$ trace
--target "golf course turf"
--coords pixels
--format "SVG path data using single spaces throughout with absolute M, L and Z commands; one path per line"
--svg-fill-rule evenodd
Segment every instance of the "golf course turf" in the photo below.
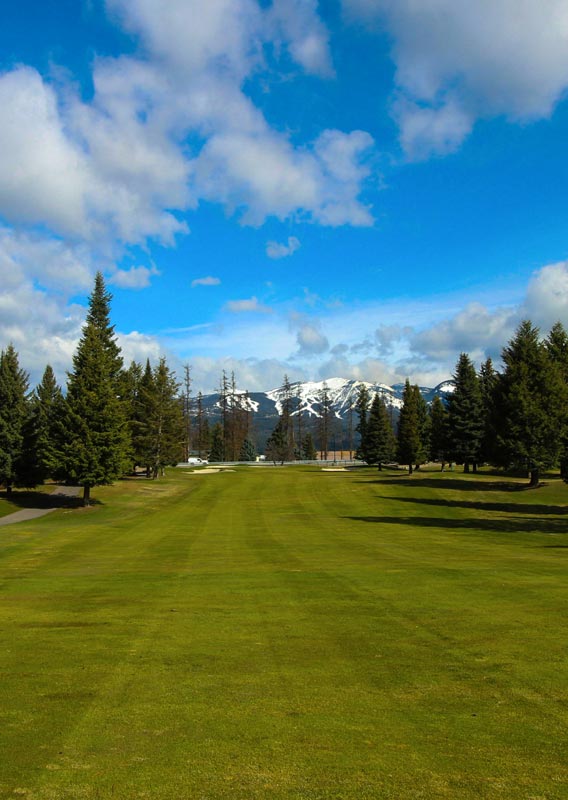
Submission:
M 368 469 L 329 473 L 313 467 L 265 467 L 208 474 L 172 469 L 164 480 L 134 479 L 94 490 L 92 508 L 60 509 L 38 520 L 0 528 L 0 798 L 201 800 L 232 799 L 356 800 L 436 798 L 568 799 L 568 486 L 557 480 L 530 492 L 508 478 L 422 471 L 412 475 Z

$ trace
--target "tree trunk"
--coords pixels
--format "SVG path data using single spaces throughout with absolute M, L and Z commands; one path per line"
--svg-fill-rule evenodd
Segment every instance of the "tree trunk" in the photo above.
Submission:
M 413 467 L 412 464 L 409 464 L 409 475 L 412 475 L 413 471 Z
M 477 462 L 473 462 L 472 467 L 472 469 L 473 473 L 477 473 Z
M 6 494 L 7 498 L 10 498 L 12 495 L 12 484 L 10 483 L 6 483 Z
M 539 485 L 540 471 L 539 467 L 534 467 L 529 470 L 529 487 L 536 487 Z
M 382 471 L 382 464 L 380 461 L 378 464 L 378 471 Z
M 84 487 L 83 498 L 83 506 L 86 506 L 85 507 L 90 505 L 90 491 L 91 487 L 89 485 L 85 485 Z
M 464 467 L 463 472 L 465 473 L 469 473 L 470 471 L 470 466 L 469 462 L 464 462 Z

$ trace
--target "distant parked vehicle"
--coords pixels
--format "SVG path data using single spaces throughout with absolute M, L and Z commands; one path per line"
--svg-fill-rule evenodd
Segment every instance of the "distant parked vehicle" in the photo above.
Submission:
M 206 465 L 209 463 L 207 459 L 202 459 L 198 457 L 190 457 L 187 461 L 188 464 L 197 466 L 200 465 Z

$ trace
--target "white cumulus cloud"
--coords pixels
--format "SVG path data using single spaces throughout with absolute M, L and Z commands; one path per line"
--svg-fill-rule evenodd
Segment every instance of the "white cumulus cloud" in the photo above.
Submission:
M 325 352 L 329 349 L 329 342 L 327 338 L 319 329 L 315 324 L 303 324 L 297 332 L 298 356 L 302 357 L 305 356 L 309 357 L 319 355 Z
M 401 97 L 395 105 L 395 115 L 401 127 L 403 145 L 410 157 L 422 157 L 431 152 L 444 153 L 456 148 L 477 119 L 501 114 L 516 122 L 548 118 L 568 87 L 568 6 L 565 0 L 479 0 L 475 2 L 446 0 L 342 0 L 348 14 L 388 32 L 392 39 L 392 53 L 396 68 L 395 80 Z
M 276 260 L 290 256 L 299 249 L 301 245 L 297 237 L 292 236 L 287 238 L 287 243 L 279 243 L 275 241 L 269 241 L 266 246 L 266 253 L 269 258 Z
M 127 270 L 119 269 L 110 277 L 109 282 L 121 288 L 134 289 L 141 289 L 149 287 L 151 283 L 151 278 L 160 274 L 159 270 L 154 267 L 137 266 L 139 267 L 132 266 Z

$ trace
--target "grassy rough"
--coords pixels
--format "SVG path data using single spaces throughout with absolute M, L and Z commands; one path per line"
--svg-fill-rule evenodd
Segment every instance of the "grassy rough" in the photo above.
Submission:
M 458 474 L 328 473 L 306 468 L 248 468 L 209 476 L 174 472 L 161 482 L 131 481 L 95 492 L 100 504 L 90 509 L 60 510 L 35 522 L 0 528 L 0 797 L 37 800 L 130 798 L 348 800 L 462 798 L 553 800 L 568 797 L 568 769 L 566 765 L 568 489 L 558 481 L 531 493 L 489 476 L 469 477 Z

